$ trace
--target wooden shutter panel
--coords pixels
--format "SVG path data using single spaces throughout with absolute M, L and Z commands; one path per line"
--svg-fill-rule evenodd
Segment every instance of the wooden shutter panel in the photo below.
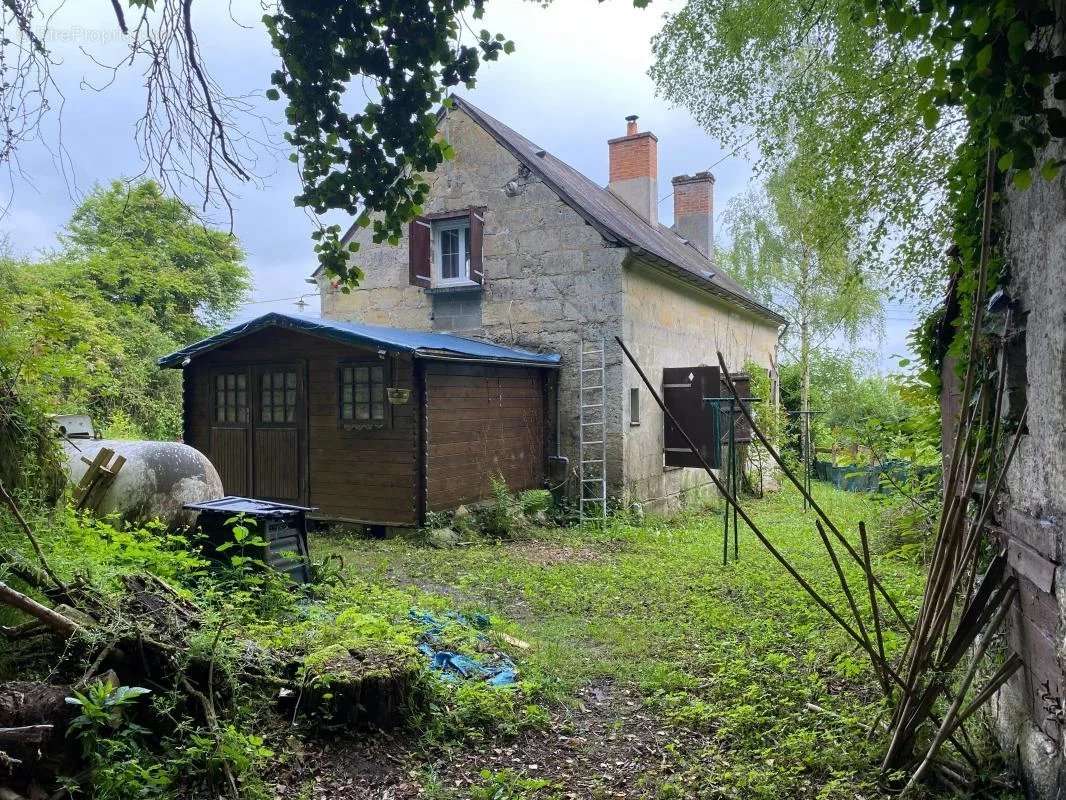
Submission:
M 427 288 L 431 285 L 431 251 L 430 242 L 431 228 L 430 223 L 424 218 L 418 217 L 409 224 L 409 284 Z
M 470 235 L 470 279 L 477 284 L 483 284 L 484 280 L 483 271 L 483 246 L 484 210 L 479 208 L 472 208 L 469 213 Z
M 704 407 L 703 398 L 720 396 L 720 368 L 704 366 L 687 368 L 663 368 L 663 396 L 664 402 L 679 424 L 694 442 L 702 456 L 712 468 L 719 468 L 721 464 L 721 448 L 718 441 L 716 423 L 713 411 Z M 702 467 L 700 460 L 691 452 L 683 435 L 664 415 L 664 465 L 674 467 Z
M 737 443 L 748 443 L 752 441 L 752 433 L 743 413 L 738 410 L 735 415 L 735 435 Z M 731 375 L 739 398 L 746 398 L 751 396 L 750 381 L 750 376 L 745 373 L 736 373 Z M 721 391 L 721 396 L 731 397 L 728 387 L 722 380 Z M 728 444 L 728 426 L 722 431 L 723 437 L 722 442 Z M 750 411 L 751 403 L 744 404 Z

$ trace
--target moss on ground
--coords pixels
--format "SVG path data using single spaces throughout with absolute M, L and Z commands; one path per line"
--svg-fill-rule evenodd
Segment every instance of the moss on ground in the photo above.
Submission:
M 189 551 L 189 541 L 153 530 L 126 531 L 66 514 L 32 520 L 55 567 L 65 578 L 78 573 L 105 593 L 121 592 L 123 575 L 143 570 L 167 578 L 206 609 L 203 629 L 188 634 L 188 650 L 217 657 L 217 675 L 232 692 L 228 721 L 235 731 L 264 730 L 275 756 L 256 756 L 248 786 L 264 786 L 265 776 L 349 788 L 355 778 L 402 798 L 421 796 L 444 798 L 590 796 L 660 797 L 829 798 L 877 797 L 878 736 L 867 736 L 883 710 L 879 687 L 862 653 L 824 614 L 748 531 L 741 531 L 740 558 L 723 566 L 721 513 L 694 510 L 670 520 L 613 521 L 605 528 L 534 528 L 505 543 L 469 537 L 455 550 L 430 549 L 423 538 L 376 541 L 323 533 L 311 541 L 315 560 L 338 554 L 348 566 L 324 582 L 298 590 L 266 575 L 217 573 Z M 423 629 L 410 610 L 416 608 L 447 620 L 449 611 L 490 616 L 486 637 L 468 626 L 445 624 L 440 641 L 477 659 L 487 650 L 507 653 L 519 664 L 519 686 L 498 690 L 476 681 L 448 682 L 430 671 L 417 646 Z M 747 506 L 768 537 L 843 614 L 846 604 L 830 562 L 797 493 L 787 490 Z M 859 520 L 887 542 L 900 533 L 884 520 L 886 499 L 845 493 L 817 483 L 818 500 L 856 545 Z M 301 689 L 280 728 L 273 694 L 242 689 L 237 670 L 248 644 L 262 649 Z M 875 558 L 880 577 L 910 619 L 916 613 L 924 578 L 919 565 L 883 553 Z M 181 725 L 162 753 L 143 742 L 140 759 L 164 764 L 176 788 L 195 789 L 187 768 L 196 739 Z M 45 651 L 26 654 L 16 669 L 49 675 L 56 659 Z M 407 723 L 392 736 L 368 737 L 352 729 L 366 724 Z M 24 538 L 12 525 L 0 523 L 0 546 L 25 548 Z M 901 628 L 885 618 L 889 655 L 904 646 Z M 344 736 L 323 750 L 314 735 L 324 729 Z M 302 743 L 294 744 L 288 722 L 300 710 Z M 860 567 L 844 560 L 853 585 L 862 586 Z M 71 663 L 66 669 L 76 678 L 85 666 Z

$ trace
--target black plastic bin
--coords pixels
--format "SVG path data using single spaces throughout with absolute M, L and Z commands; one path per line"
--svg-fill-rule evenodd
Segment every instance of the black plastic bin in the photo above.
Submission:
M 305 583 L 309 580 L 307 533 L 307 513 L 317 509 L 237 496 L 227 496 L 216 500 L 185 504 L 183 508 L 199 511 L 198 524 L 208 541 L 208 550 L 233 539 L 226 521 L 240 514 L 257 521 L 251 533 L 269 542 L 260 557 L 275 570 L 287 574 L 296 583 Z

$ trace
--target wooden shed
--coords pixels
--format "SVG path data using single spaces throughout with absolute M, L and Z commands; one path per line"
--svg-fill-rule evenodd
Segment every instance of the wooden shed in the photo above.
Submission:
M 446 334 L 269 313 L 159 359 L 160 366 L 184 370 L 184 441 L 205 453 L 219 471 L 226 493 L 317 507 L 320 518 L 373 525 L 421 525 L 428 511 L 445 510 L 489 497 L 492 477 L 501 474 L 512 490 L 542 487 L 544 482 L 550 415 L 559 356 L 522 350 Z

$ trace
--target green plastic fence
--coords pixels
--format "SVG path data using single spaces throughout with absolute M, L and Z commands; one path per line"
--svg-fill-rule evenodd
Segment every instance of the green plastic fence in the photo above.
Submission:
M 817 460 L 814 465 L 814 474 L 817 479 L 831 483 L 838 489 L 853 492 L 870 492 L 889 493 L 893 491 L 890 481 L 882 481 L 882 476 L 886 474 L 900 484 L 905 483 L 909 477 L 911 466 L 907 461 L 888 461 L 879 466 L 875 465 L 835 465 L 830 462 Z

